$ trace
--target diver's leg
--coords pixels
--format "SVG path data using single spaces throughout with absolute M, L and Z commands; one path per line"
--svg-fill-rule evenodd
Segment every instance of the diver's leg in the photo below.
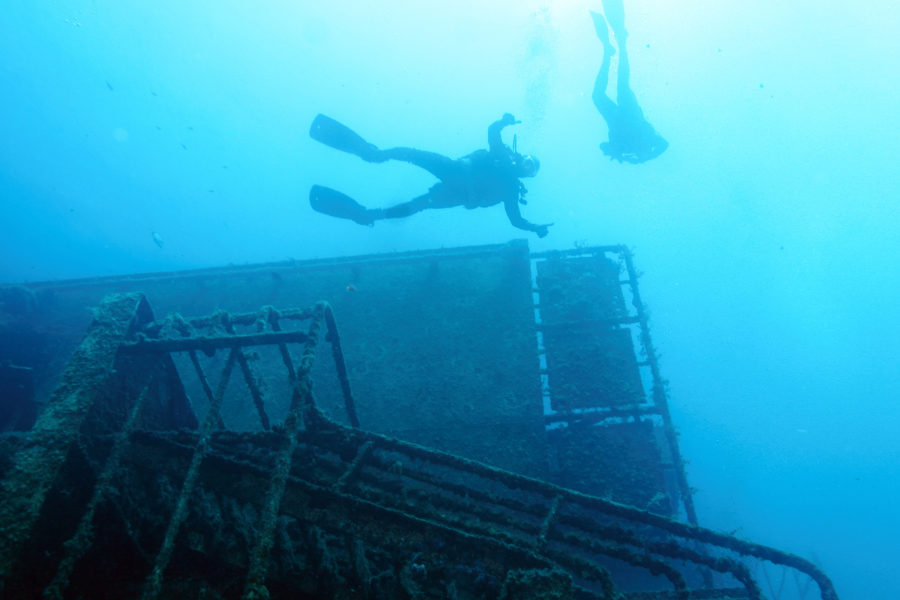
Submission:
M 432 207 L 430 192 L 403 203 L 379 211 L 380 215 L 375 218 L 386 219 L 404 218 Z
M 618 46 L 619 54 L 617 73 L 617 95 L 616 102 L 621 106 L 635 100 L 630 88 L 630 66 L 626 44 L 628 35 L 624 22 L 624 6 L 622 0 L 603 0 L 604 11 Z
M 625 38 L 619 39 L 617 35 L 617 41 L 619 48 L 619 57 L 617 75 L 617 103 L 622 106 L 632 101 L 637 102 L 630 87 L 630 67 Z
M 597 77 L 592 95 L 592 99 L 596 107 L 608 124 L 614 116 L 616 108 L 615 104 L 606 94 L 606 90 L 608 83 L 611 57 L 608 52 L 604 52 L 603 60 Z
M 601 66 L 596 79 L 592 97 L 593 102 L 608 124 L 615 113 L 615 103 L 605 94 L 608 85 L 611 56 L 615 54 L 615 50 L 610 41 L 607 23 L 602 14 L 589 11 L 594 23 L 596 33 L 604 48 L 604 53 Z
M 464 198 L 440 182 L 430 188 L 428 192 L 410 201 L 379 211 L 369 211 L 374 212 L 379 212 L 381 216 L 376 216 L 375 219 L 392 218 L 403 218 L 427 209 L 440 208 L 450 208 L 463 205 Z
M 450 178 L 463 176 L 462 166 L 458 161 L 433 152 L 419 150 L 412 148 L 398 147 L 379 151 L 379 157 L 407 162 L 426 170 L 439 179 L 444 180 Z

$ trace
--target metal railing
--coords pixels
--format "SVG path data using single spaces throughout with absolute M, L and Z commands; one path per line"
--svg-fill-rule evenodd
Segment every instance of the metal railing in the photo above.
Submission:
M 143 321 L 126 335 L 122 327 L 97 332 L 87 341 L 109 345 L 121 357 L 143 357 L 161 364 L 172 364 L 171 353 L 187 353 L 209 404 L 198 432 L 152 432 L 136 428 L 158 376 L 180 377 L 173 368 L 162 368 L 143 386 L 113 442 L 75 535 L 65 544 L 64 555 L 44 597 L 61 599 L 77 562 L 93 544 L 93 516 L 121 470 L 127 468 L 126 447 L 148 441 L 190 456 L 184 477 L 151 570 L 143 586 L 142 599 L 153 600 L 163 594 L 165 574 L 203 473 L 222 468 L 266 482 L 259 492 L 260 511 L 248 557 L 243 599 L 254 600 L 269 597 L 265 582 L 278 519 L 286 494 L 315 498 L 318 502 L 291 502 L 288 509 L 296 519 L 308 519 L 315 513 L 341 515 L 325 522 L 363 535 L 369 522 L 369 543 L 396 550 L 398 538 L 376 534 L 389 524 L 410 532 L 434 531 L 457 545 L 505 556 L 523 567 L 560 567 L 572 575 L 583 597 L 618 599 L 629 597 L 618 589 L 603 561 L 611 558 L 667 579 L 674 591 L 656 595 L 684 599 L 700 596 L 689 588 L 681 563 L 691 563 L 726 575 L 743 589 L 705 589 L 702 598 L 743 596 L 759 600 L 764 596 L 742 557 L 751 557 L 790 567 L 810 576 L 819 586 L 823 600 L 838 600 L 830 580 L 814 565 L 797 556 L 630 507 L 580 493 L 446 453 L 360 430 L 332 308 L 323 302 L 310 309 L 277 311 L 269 306 L 256 313 L 232 315 L 222 310 L 207 318 L 185 319 L 175 314 L 160 322 Z M 263 393 L 244 348 L 262 345 L 277 346 L 292 388 L 287 418 L 279 425 L 270 424 Z M 351 428 L 332 421 L 319 410 L 312 395 L 311 374 L 323 324 L 332 350 Z M 240 365 L 251 401 L 256 407 L 262 431 L 241 434 L 222 429 L 221 407 L 234 367 Z M 196 353 L 214 354 L 218 349 L 229 352 L 214 391 Z M 305 331 L 282 331 L 283 319 L 309 323 Z M 265 461 L 242 447 L 275 448 L 274 459 L 267 453 Z M 366 573 L 364 550 L 356 554 L 354 569 Z M 237 325 L 257 328 L 256 334 L 237 334 Z M 289 347 L 296 344 L 303 349 L 297 360 Z M 101 383 L 95 384 L 95 397 L 101 397 Z M 71 426 L 65 438 L 72 442 Z

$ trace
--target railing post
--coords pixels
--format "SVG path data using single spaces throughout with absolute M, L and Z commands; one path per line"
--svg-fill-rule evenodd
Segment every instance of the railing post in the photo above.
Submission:
M 315 360 L 318 341 L 323 315 L 328 305 L 323 301 L 316 305 L 308 331 L 308 337 L 304 351 L 297 369 L 290 408 L 282 429 L 282 447 L 278 455 L 257 528 L 257 540 L 250 554 L 248 579 L 244 594 L 244 600 L 267 600 L 269 595 L 265 585 L 265 577 L 281 502 L 285 489 L 296 444 L 296 434 L 300 427 L 302 411 L 312 403 L 311 397 L 312 389 L 311 373 Z

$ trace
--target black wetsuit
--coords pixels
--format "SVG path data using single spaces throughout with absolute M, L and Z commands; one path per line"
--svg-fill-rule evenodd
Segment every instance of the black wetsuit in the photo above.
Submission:
M 478 150 L 456 160 L 436 153 L 403 147 L 375 151 L 365 159 L 375 163 L 389 160 L 401 160 L 425 169 L 440 180 L 424 194 L 409 201 L 383 210 L 383 218 L 403 218 L 426 209 L 462 206 L 468 209 L 492 206 L 503 203 L 511 224 L 520 229 L 536 232 L 541 238 L 547 234 L 547 225 L 537 225 L 529 222 L 520 215 L 519 205 L 528 191 L 520 180 L 519 166 L 523 156 L 515 153 L 501 141 L 501 132 L 504 127 L 515 123 L 514 116 L 507 114 L 503 118 L 491 124 L 488 129 L 489 150 Z
M 627 33 L 624 27 L 624 10 L 621 6 L 621 2 L 610 2 L 606 0 L 603 6 L 609 10 L 612 4 L 617 5 L 615 20 L 611 18 L 610 22 L 619 47 L 619 59 L 617 79 L 617 96 L 615 102 L 605 94 L 609 79 L 610 61 L 614 50 L 610 44 L 605 22 L 598 22 L 603 17 L 594 13 L 595 27 L 600 38 L 604 45 L 604 56 L 595 84 L 592 96 L 592 100 L 608 125 L 609 131 L 609 141 L 600 144 L 601 151 L 612 160 L 637 164 L 653 159 L 663 153 L 668 147 L 668 142 L 660 135 L 646 119 L 630 86 L 630 68 L 626 46 Z

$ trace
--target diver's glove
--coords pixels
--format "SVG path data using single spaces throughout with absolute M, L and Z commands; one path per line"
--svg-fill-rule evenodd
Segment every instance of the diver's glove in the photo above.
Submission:
M 504 114 L 501 120 L 506 125 L 513 125 L 521 123 L 521 121 L 516 120 L 514 116 L 510 113 L 504 113 Z
M 554 223 L 549 224 L 536 225 L 534 230 L 537 234 L 539 238 L 543 238 L 547 236 L 549 232 L 548 229 L 549 227 L 554 225 Z

